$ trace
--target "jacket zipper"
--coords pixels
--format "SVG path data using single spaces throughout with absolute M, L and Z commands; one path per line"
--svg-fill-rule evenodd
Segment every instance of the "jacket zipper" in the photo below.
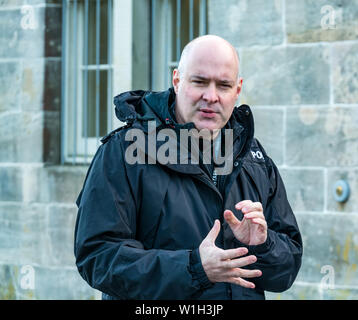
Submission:
M 221 194 L 215 185 L 213 181 L 213 180 L 208 178 L 206 173 L 203 172 L 201 175 L 194 175 L 192 176 L 199 180 L 205 184 L 209 187 L 216 192 L 216 193 L 220 198 L 223 203 L 223 198 Z
M 218 182 L 217 179 L 218 181 L 217 174 L 215 167 L 214 167 L 213 171 L 212 180 L 215 186 L 218 187 L 217 182 Z

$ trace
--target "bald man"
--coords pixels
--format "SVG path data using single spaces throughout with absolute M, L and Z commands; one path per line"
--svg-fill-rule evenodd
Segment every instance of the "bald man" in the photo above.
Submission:
M 75 248 L 76 263 L 81 276 L 93 287 L 103 292 L 103 299 L 209 299 L 218 300 L 265 299 L 264 291 L 282 292 L 292 285 L 300 268 L 302 253 L 302 240 L 294 215 L 287 199 L 285 188 L 277 167 L 254 136 L 254 124 L 251 111 L 248 105 L 235 106 L 244 81 L 239 76 L 239 59 L 235 49 L 228 41 L 216 36 L 208 35 L 192 40 L 184 49 L 177 69 L 173 71 L 172 87 L 163 92 L 133 91 L 120 94 L 114 98 L 116 116 L 127 125 L 115 130 L 104 137 L 88 171 L 83 188 L 77 200 L 78 210 L 75 234 Z M 231 170 L 221 170 L 223 162 Z

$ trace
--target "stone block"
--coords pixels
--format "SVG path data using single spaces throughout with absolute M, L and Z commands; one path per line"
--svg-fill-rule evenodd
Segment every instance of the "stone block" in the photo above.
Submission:
M 34 299 L 45 300 L 94 300 L 97 294 L 95 289 L 92 288 L 83 280 L 75 267 L 71 268 L 64 268 L 62 267 L 50 268 L 43 266 L 39 267 L 35 267 L 35 287 L 33 291 Z
M 48 223 L 46 229 L 48 235 L 48 239 L 47 241 L 49 257 L 48 265 L 67 266 L 71 267 L 75 266 L 74 247 L 74 232 L 77 213 L 77 206 L 50 205 L 48 209 Z
M 43 132 L 43 112 L 22 112 L 20 113 L 12 113 L 0 114 L 0 162 L 41 162 L 43 159 L 43 144 L 42 140 Z
M 61 57 L 62 49 L 62 7 L 46 7 L 44 17 L 45 26 L 44 39 L 44 55 L 47 57 Z M 53 0 L 54 4 L 57 0 Z
M 28 196 L 28 201 L 44 203 L 56 202 L 54 203 L 74 204 L 82 188 L 87 170 L 88 167 L 84 166 L 47 166 L 43 168 L 30 168 L 27 177 L 31 183 L 35 183 L 38 187 L 31 190 Z
M 38 204 L 26 204 L 20 203 L 16 204 L 12 203 L 10 204 L 0 204 L 0 218 L 2 222 L 0 229 L 0 250 L 2 262 L 22 264 L 36 264 L 49 263 L 50 259 L 52 253 L 49 246 L 49 236 L 47 230 L 47 209 L 44 205 Z
M 59 7 L 46 7 L 30 6 L 31 9 L 22 11 L 20 6 L 18 9 L 6 10 L 1 10 L 0 29 L 0 58 L 26 58 L 49 57 L 61 57 L 61 51 L 62 9 Z
M 29 162 L 56 161 L 53 159 L 58 159 L 58 155 L 60 147 L 58 144 L 59 130 L 59 115 L 57 111 L 53 114 L 49 114 L 42 112 L 23 112 L 21 113 L 12 113 L 0 114 L 0 162 Z M 46 150 L 44 150 L 44 143 L 46 143 Z M 50 151 L 49 148 L 57 148 Z
M 37 111 L 41 110 L 52 111 L 60 111 L 61 95 L 61 61 L 51 59 L 39 58 L 37 59 L 27 59 L 23 61 L 22 82 L 22 95 L 21 102 L 22 110 L 27 111 Z
M 315 283 L 319 284 L 324 283 L 328 275 L 332 277 L 333 285 L 338 286 L 357 287 L 358 281 L 358 272 L 357 268 L 358 260 L 358 237 L 356 231 L 358 227 L 358 215 L 341 213 L 337 214 L 319 213 L 301 213 L 296 216 L 303 239 L 303 253 L 302 266 L 297 279 L 298 281 Z
M 48 112 L 46 111 L 44 115 L 43 141 L 43 148 L 42 152 L 43 156 L 43 161 L 48 164 L 56 164 L 60 163 L 61 141 L 60 115 L 60 113 L 56 111 L 57 112 Z
M 75 266 L 74 247 L 74 231 L 77 212 L 75 205 L 69 206 L 68 205 L 54 204 L 49 205 L 38 203 L 0 203 L 0 254 L 2 262 L 24 264 L 54 266 L 64 266 L 71 267 Z
M 311 169 L 280 169 L 280 173 L 284 182 L 289 202 L 294 212 L 311 211 L 322 211 L 324 208 L 324 174 L 323 170 L 318 169 L 309 170 Z
M 358 44 L 339 44 L 333 46 L 332 51 L 332 70 L 334 82 L 333 90 L 334 98 L 334 103 L 358 104 L 358 53 Z
M 8 10 L 4 10 L 1 12 L 0 27 L 0 58 L 42 57 L 44 54 L 44 39 L 43 34 L 44 30 L 43 16 L 44 12 L 44 8 L 35 8 L 31 10 L 30 16 L 22 13 L 20 9 Z
M 23 193 L 22 183 L 23 179 L 23 173 L 21 168 L 15 167 L 0 167 L 0 201 L 21 201 Z
M 0 162 L 13 162 L 20 158 L 19 153 L 17 142 L 17 137 L 19 125 L 19 119 L 21 115 L 20 111 L 15 113 L 0 113 Z
M 1 264 L 0 267 L 0 300 L 16 300 L 17 298 L 17 293 L 18 285 L 17 281 L 18 273 L 18 269 L 16 266 L 12 265 Z
M 287 41 L 297 43 L 325 41 L 337 41 L 358 39 L 358 0 L 351 1 L 343 0 L 304 0 L 302 1 L 286 1 L 286 17 L 285 21 L 286 25 Z
M 241 62 L 241 75 L 244 79 L 241 99 L 241 103 L 245 103 L 251 105 L 281 105 L 318 104 L 328 103 L 330 98 L 329 81 L 329 50 L 321 46 L 315 46 L 313 47 L 273 47 L 264 49 L 246 48 L 240 50 Z
M 291 288 L 290 288 L 284 292 L 280 293 L 268 292 L 265 293 L 267 301 L 268 300 L 321 300 L 322 296 L 319 290 L 319 286 L 316 284 L 304 284 L 296 282 L 294 282 Z
M 21 245 L 21 239 L 18 234 L 23 231 L 22 229 L 21 220 L 18 220 L 22 207 L 21 203 L 13 203 L 9 204 L 0 202 L 0 218 L 1 222 L 0 227 L 0 251 L 1 259 L 2 263 L 6 262 L 10 263 L 14 263 L 21 257 L 20 253 Z
M 52 268 L 30 264 L 26 265 L 9 263 L 10 264 L 0 264 L 0 299 L 3 300 L 95 300 L 98 296 L 98 291 L 90 287 L 80 276 L 76 268 L 66 268 L 62 267 Z M 26 280 L 31 276 L 31 281 Z
M 283 159 L 284 131 L 283 127 L 284 121 L 284 111 L 282 108 L 268 107 L 253 107 L 252 110 L 254 118 L 255 124 L 255 137 L 260 141 L 269 157 L 273 159 L 276 165 L 280 165 L 283 164 Z
M 239 1 L 233 0 L 226 1 L 211 0 L 208 5 L 209 27 L 209 33 L 221 36 L 231 42 L 234 46 L 239 47 L 255 45 L 273 45 L 282 44 L 284 37 L 283 30 L 281 1 L 249 0 L 243 0 Z
M 21 102 L 20 96 L 21 90 L 21 67 L 19 62 L 1 62 L 0 65 L 0 112 L 5 111 L 13 111 L 20 110 Z
M 288 165 L 313 166 L 356 166 L 358 163 L 358 113 L 356 108 L 344 107 L 334 107 L 302 106 L 301 108 L 293 107 L 287 109 L 286 161 Z
M 16 140 L 16 145 L 18 152 L 19 158 L 15 161 L 26 162 L 42 162 L 43 158 L 42 156 L 43 144 L 43 127 L 44 117 L 43 112 L 22 112 L 20 119 L 19 126 L 15 132 Z
M 38 111 L 43 109 L 44 84 L 44 80 L 45 66 L 44 59 L 41 58 L 37 59 L 27 59 L 23 61 L 22 80 L 22 98 L 21 100 L 22 110 L 26 111 L 30 111 L 34 110 Z
M 43 105 L 43 109 L 47 111 L 61 111 L 61 71 L 62 73 L 61 66 L 61 60 L 52 60 L 46 59 L 45 66 L 45 76 L 43 85 L 44 87 Z
M 358 169 L 341 168 L 343 169 L 332 169 L 328 170 L 328 175 L 327 182 L 328 180 L 327 189 L 327 211 L 340 213 L 343 212 L 353 212 L 358 214 Z M 343 203 L 337 202 L 334 197 L 334 184 L 339 180 L 344 180 L 348 182 L 350 189 L 350 195 L 347 201 Z
M 75 203 L 76 200 L 82 188 L 85 176 L 87 171 L 87 167 L 71 166 L 60 166 L 58 167 L 50 167 L 46 168 L 46 171 L 41 172 L 46 175 L 45 181 L 49 184 L 42 186 L 50 189 L 49 197 L 49 202 Z
M 348 287 L 342 288 L 338 288 L 322 290 L 322 299 L 325 300 L 358 300 L 358 289 L 356 288 Z
M 16 7 L 29 4 L 29 1 L 27 0 L 0 0 L 0 7 L 4 8 L 11 7 Z M 56 0 L 31 0 L 30 4 L 33 5 L 45 4 L 47 2 L 51 2 Z

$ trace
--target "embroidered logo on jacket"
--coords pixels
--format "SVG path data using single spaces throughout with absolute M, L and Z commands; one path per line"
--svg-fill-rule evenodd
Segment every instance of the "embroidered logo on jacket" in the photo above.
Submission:
M 258 160 L 264 160 L 264 157 L 261 151 L 255 151 L 251 150 L 251 154 L 253 158 L 253 159 Z

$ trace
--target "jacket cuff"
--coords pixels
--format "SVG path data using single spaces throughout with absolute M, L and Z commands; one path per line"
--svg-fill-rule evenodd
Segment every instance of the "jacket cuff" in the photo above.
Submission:
M 194 280 L 198 281 L 200 285 L 200 289 L 207 289 L 213 286 L 214 284 L 208 278 L 202 265 L 199 252 L 199 248 L 192 250 L 190 253 L 190 261 L 189 270 L 192 275 L 193 279 Z
M 271 234 L 272 230 L 268 229 L 267 232 L 267 238 L 265 242 L 261 244 L 257 245 L 248 245 L 241 242 L 235 238 L 234 237 L 234 241 L 238 246 L 239 247 L 245 247 L 249 250 L 249 254 L 263 254 L 271 250 L 272 244 L 273 246 L 272 236 Z
M 247 246 L 248 249 L 250 253 L 255 254 L 262 254 L 270 250 L 273 243 L 271 239 L 271 230 L 268 229 L 267 232 L 267 238 L 265 242 L 261 244 L 257 245 L 251 245 Z

